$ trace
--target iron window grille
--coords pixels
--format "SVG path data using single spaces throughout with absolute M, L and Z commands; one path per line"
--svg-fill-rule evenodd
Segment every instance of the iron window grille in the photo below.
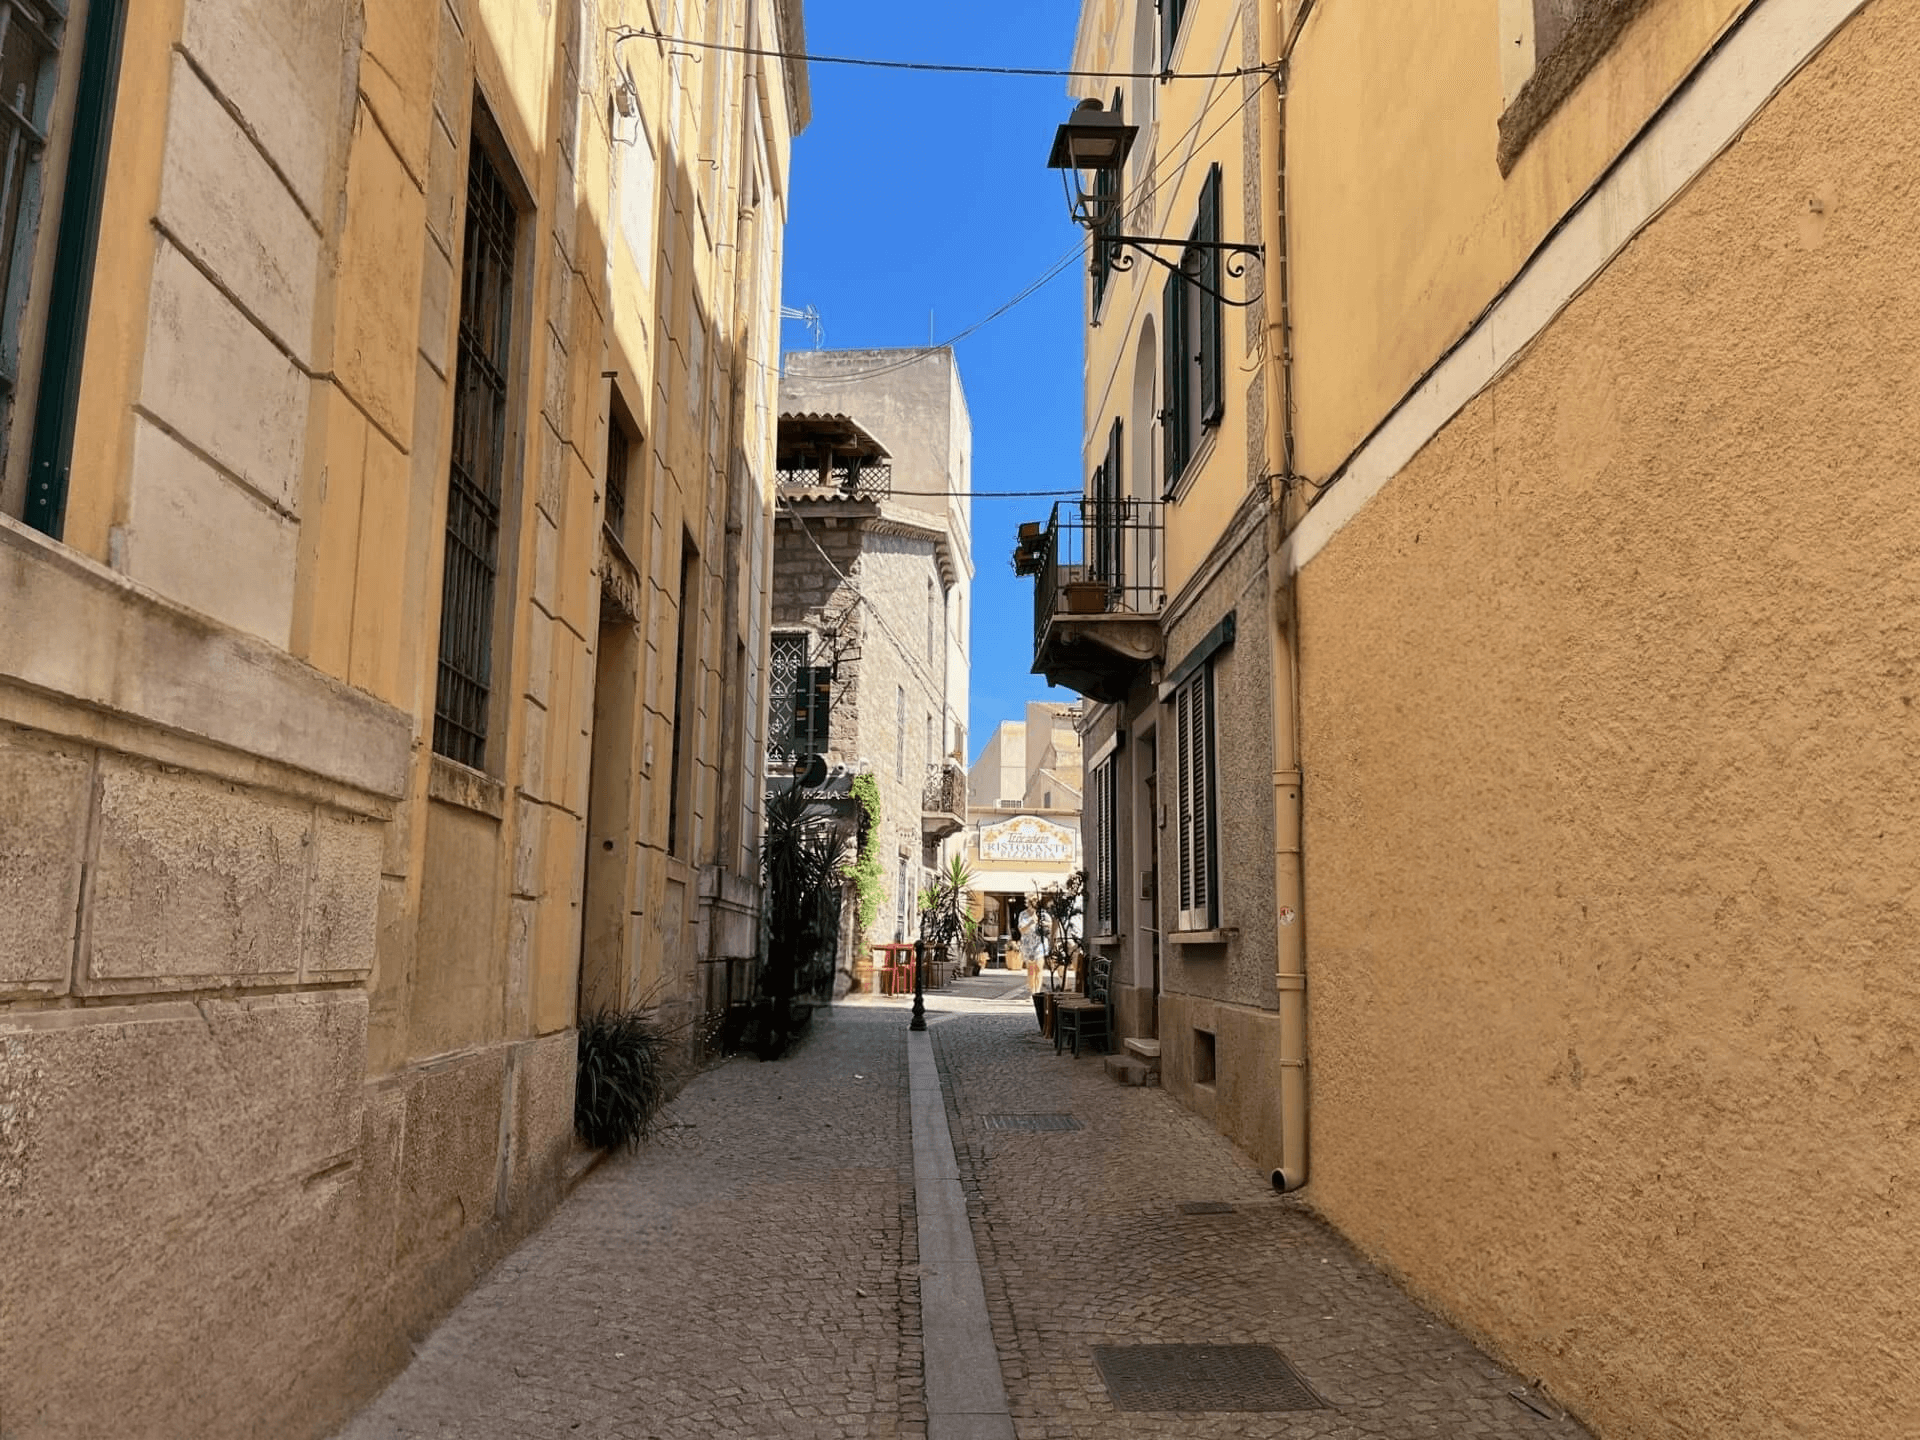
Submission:
M 81 30 L 64 174 L 56 185 L 45 172 L 64 51 L 74 43 L 69 0 L 0 0 L 0 229 L 0 460 L 2 466 L 21 433 L 16 412 L 33 407 L 24 496 L 7 493 L 7 505 L 33 527 L 57 539 L 62 534 L 78 407 L 78 396 L 128 0 L 91 0 Z M 29 311 L 38 303 L 33 287 L 45 283 L 37 380 L 29 381 L 22 351 Z M 50 258 L 45 252 L 41 221 L 57 215 Z
M 773 635 L 770 648 L 770 701 L 767 755 L 773 764 L 792 765 L 803 762 L 807 756 L 825 753 L 829 747 L 833 673 L 831 666 L 809 664 L 810 636 L 805 632 L 784 632 Z
M 4 147 L 4 170 L 0 174 L 0 284 L 4 284 L 4 303 L 0 307 L 0 463 L 4 463 L 19 381 L 21 336 L 43 202 L 45 160 L 65 30 L 64 8 L 28 0 L 0 0 L 0 147 Z
M 1178 929 L 1207 930 L 1218 926 L 1216 796 L 1213 666 L 1203 663 L 1174 693 L 1176 784 L 1176 865 L 1178 877 Z
M 627 495 L 627 480 L 631 455 L 631 441 L 625 428 L 617 418 L 610 421 L 606 473 L 604 522 L 615 538 L 624 542 Z
M 505 180 L 477 136 L 471 142 L 464 245 L 433 750 L 477 770 L 485 767 L 490 702 L 495 596 L 508 438 L 510 352 L 518 212 Z

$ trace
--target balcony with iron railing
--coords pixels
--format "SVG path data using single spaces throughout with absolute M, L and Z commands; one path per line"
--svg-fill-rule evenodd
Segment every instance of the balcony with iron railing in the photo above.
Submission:
M 928 844 L 934 843 L 964 828 L 967 805 L 967 771 L 957 761 L 947 760 L 928 767 L 922 802 L 922 838 Z
M 1164 508 L 1161 502 L 1127 498 L 1087 498 L 1057 503 L 1047 523 L 1022 525 L 1014 560 L 1016 572 L 1035 580 L 1033 672 L 1092 699 L 1112 703 L 1124 698 L 1144 667 L 1161 656 L 1162 640 L 1159 617 L 1166 601 L 1163 588 Z
M 838 455 L 823 457 L 817 454 L 781 455 L 776 462 L 776 484 L 782 492 L 802 492 L 846 499 L 871 500 L 885 499 L 892 494 L 891 459 Z

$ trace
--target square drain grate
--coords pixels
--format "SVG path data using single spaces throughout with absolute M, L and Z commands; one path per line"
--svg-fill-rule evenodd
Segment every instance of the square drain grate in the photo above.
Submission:
M 982 1127 L 988 1130 L 1011 1131 L 1068 1131 L 1082 1128 L 1080 1123 L 1071 1113 L 1042 1113 L 1038 1114 L 1003 1114 L 982 1116 Z
M 1117 1409 L 1124 1411 L 1213 1411 L 1268 1412 L 1323 1408 L 1320 1401 L 1274 1347 L 1263 1345 L 1145 1345 L 1093 1347 L 1094 1358 Z
M 1215 1201 L 1181 1202 L 1176 1208 L 1179 1213 L 1187 1215 L 1235 1214 L 1235 1207 L 1227 1202 Z

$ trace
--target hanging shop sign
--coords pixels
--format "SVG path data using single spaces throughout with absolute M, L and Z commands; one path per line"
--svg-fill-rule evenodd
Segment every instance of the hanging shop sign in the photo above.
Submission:
M 979 858 L 984 861 L 1071 863 L 1074 856 L 1074 834 L 1065 828 L 1031 816 L 1021 817 L 984 827 L 980 835 Z

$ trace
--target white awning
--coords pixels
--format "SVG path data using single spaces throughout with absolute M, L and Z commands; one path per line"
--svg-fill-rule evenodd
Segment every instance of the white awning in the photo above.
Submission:
M 970 889 L 985 894 L 1026 894 L 1064 883 L 1073 874 L 1073 866 L 1057 870 L 1041 871 L 990 871 L 976 868 L 971 871 Z

